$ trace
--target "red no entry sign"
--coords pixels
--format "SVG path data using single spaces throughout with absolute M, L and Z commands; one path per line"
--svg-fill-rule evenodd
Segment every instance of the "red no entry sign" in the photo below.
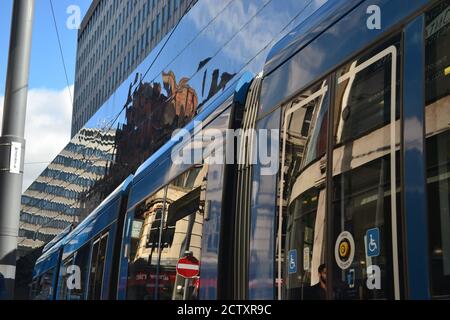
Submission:
M 198 276 L 200 267 L 199 266 L 199 262 L 196 258 L 191 256 L 187 256 L 180 259 L 179 260 L 176 267 L 177 274 L 178 274 L 183 277 L 189 279 Z

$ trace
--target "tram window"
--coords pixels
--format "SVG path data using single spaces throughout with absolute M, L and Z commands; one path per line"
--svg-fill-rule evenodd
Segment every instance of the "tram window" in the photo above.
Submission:
M 334 243 L 341 245 L 338 235 L 345 231 L 349 232 L 352 236 L 354 243 L 349 245 L 354 254 L 353 258 L 343 255 L 338 258 L 344 261 L 348 259 L 352 259 L 347 267 L 342 267 L 334 264 L 333 282 L 334 298 L 339 299 L 394 299 L 392 258 L 391 219 L 390 156 L 386 156 L 334 177 L 333 182 L 334 187 L 333 195 L 334 233 L 336 237 Z M 368 267 L 376 267 L 375 276 L 373 283 L 368 280 Z M 396 201 L 400 204 L 400 192 L 399 188 L 396 193 Z M 371 230 L 378 234 L 377 238 L 371 234 Z M 373 255 L 370 250 L 377 253 Z
M 329 100 L 327 81 L 322 81 L 298 96 L 283 109 L 284 115 L 282 127 L 282 156 L 283 188 L 282 197 L 279 202 L 282 219 L 281 230 L 282 238 L 277 240 L 279 246 L 281 240 L 281 251 L 278 249 L 277 263 L 281 265 L 281 273 L 277 277 L 283 279 L 282 298 L 287 299 L 313 299 L 322 298 L 318 268 L 324 261 L 324 239 L 325 197 L 326 193 L 325 184 L 325 170 L 322 164 L 325 159 L 327 140 L 327 123 Z
M 372 63 L 369 59 L 376 59 L 375 55 L 380 53 L 384 50 L 389 50 L 391 45 L 397 49 L 396 92 L 399 93 L 400 83 L 400 37 L 395 37 L 394 39 L 362 55 L 338 71 L 337 101 L 339 101 L 335 113 L 335 135 L 337 144 L 348 142 L 387 124 L 390 122 L 391 99 L 392 55 L 387 54 Z M 396 94 L 396 116 L 399 117 L 400 111 L 399 104 L 400 98 L 400 94 Z M 363 68 L 363 63 L 370 63 L 367 67 Z
M 152 300 L 193 299 L 197 297 L 199 282 L 198 278 L 186 280 L 176 274 L 176 265 L 179 259 L 189 252 L 200 261 L 204 201 L 199 201 L 205 188 L 207 166 L 203 167 L 196 167 L 177 177 L 171 184 L 155 193 L 143 202 L 135 211 L 131 229 L 131 243 L 128 272 L 127 299 Z
M 426 14 L 426 21 L 425 40 L 426 46 L 425 50 L 426 54 L 426 100 L 428 105 L 442 98 L 447 97 L 450 93 L 450 5 L 450 1 L 446 0 L 441 2 Z
M 89 261 L 91 245 L 88 243 L 78 250 L 75 254 L 75 265 L 80 268 L 80 281 L 81 289 L 75 289 L 70 292 L 70 300 L 81 300 L 85 299 L 85 296 L 87 292 L 87 279 L 89 272 Z
M 162 212 L 162 208 L 156 210 L 154 218 L 151 224 L 151 226 L 150 230 L 148 234 L 148 242 L 147 247 L 150 248 L 156 248 L 158 247 L 159 237 L 159 231 L 161 226 Z
M 107 247 L 108 239 L 108 232 L 95 240 L 94 240 L 92 248 L 91 260 L 89 281 L 88 290 L 88 300 L 100 300 L 102 291 L 104 268 L 105 270 L 106 256 Z
M 54 290 L 53 285 L 53 280 L 55 269 L 53 268 L 41 276 L 36 279 L 33 285 L 33 293 L 32 291 L 33 300 L 48 300 L 53 298 L 53 294 Z
M 160 266 L 159 270 L 160 288 L 158 295 L 158 300 L 194 300 L 198 298 L 199 288 L 199 276 L 192 279 L 186 279 L 176 273 L 176 265 L 178 260 L 187 255 L 191 255 L 199 261 L 201 261 L 201 248 L 203 227 L 204 201 L 204 193 L 206 190 L 206 179 L 207 165 L 191 169 L 175 181 L 168 186 L 166 200 L 166 215 L 165 224 L 162 230 L 162 239 L 160 257 Z
M 432 288 L 432 296 L 450 296 L 450 0 L 441 1 L 426 14 L 425 44 L 426 59 L 426 107 L 425 111 L 426 119 L 427 184 L 428 208 L 430 235 L 430 257 Z
M 60 286 L 59 293 L 59 299 L 62 300 L 69 300 L 70 298 L 70 291 L 67 285 L 68 283 L 68 279 L 70 275 L 67 271 L 70 266 L 74 265 L 74 257 L 72 254 L 72 256 L 66 259 L 62 264 L 60 272 L 61 276 Z
M 305 300 L 325 298 L 317 286 L 319 282 L 318 268 L 322 263 L 324 259 L 324 255 L 323 236 L 318 236 L 323 230 L 323 224 L 319 223 L 320 219 L 316 219 L 319 205 L 320 193 L 319 189 L 313 188 L 303 194 L 290 204 L 288 212 L 287 230 L 286 234 L 287 252 L 287 257 L 285 258 L 287 262 L 286 281 L 286 299 L 298 299 Z M 297 254 L 296 270 L 290 270 L 293 257 L 288 253 L 295 249 Z M 322 212 L 324 208 L 324 202 L 320 200 Z
M 400 202 L 400 176 L 399 157 L 400 135 L 399 111 L 401 50 L 399 36 L 395 36 L 358 57 L 337 72 L 337 84 L 334 111 L 333 183 L 332 221 L 333 235 L 331 243 L 333 262 L 329 269 L 332 291 L 329 295 L 337 299 L 390 299 L 399 298 L 401 288 L 395 284 L 400 283 L 399 262 L 399 251 L 401 238 L 399 234 Z M 391 109 L 396 111 L 395 122 L 391 123 Z M 398 80 L 392 84 L 392 78 Z
M 144 201 L 140 206 L 136 208 L 131 225 L 131 234 L 128 272 L 127 291 L 127 299 L 132 300 L 151 300 L 155 299 L 155 289 L 159 251 L 159 241 L 161 221 L 163 213 L 163 205 L 166 188 L 163 188 Z
M 85 299 L 85 295 L 87 290 L 87 277 L 89 269 L 89 265 L 90 243 L 81 248 L 69 258 L 65 260 L 62 266 L 60 271 L 61 275 L 61 280 L 59 294 L 59 300 L 81 300 Z M 72 266 L 78 266 L 80 269 L 81 277 L 80 281 L 81 289 L 72 289 L 68 288 L 68 280 L 71 274 L 67 269 Z

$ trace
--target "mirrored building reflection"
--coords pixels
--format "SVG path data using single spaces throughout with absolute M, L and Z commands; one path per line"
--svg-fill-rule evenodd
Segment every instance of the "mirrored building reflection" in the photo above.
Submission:
M 64 149 L 25 192 L 22 197 L 21 222 L 20 228 L 19 247 L 23 252 L 43 246 L 71 224 L 76 224 L 90 212 L 80 200 L 85 196 L 98 180 L 104 177 L 114 157 L 115 132 L 111 130 L 104 132 L 97 129 L 83 129 Z

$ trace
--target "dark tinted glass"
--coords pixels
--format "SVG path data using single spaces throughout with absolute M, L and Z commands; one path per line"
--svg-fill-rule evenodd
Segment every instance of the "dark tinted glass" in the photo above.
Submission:
M 427 176 L 428 209 L 430 233 L 430 258 L 432 286 L 432 292 L 434 296 L 450 296 L 450 290 L 450 0 L 439 1 L 436 6 L 426 13 L 425 47 L 426 57 L 426 128 Z

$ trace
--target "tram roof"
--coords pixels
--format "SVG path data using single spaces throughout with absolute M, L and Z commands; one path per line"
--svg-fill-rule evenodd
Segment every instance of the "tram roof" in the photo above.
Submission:
M 329 0 L 324 4 L 309 17 L 301 23 L 274 45 L 268 55 L 264 68 L 264 75 L 268 75 L 315 39 L 327 29 L 341 19 L 365 0 Z
M 49 270 L 56 261 L 52 256 L 58 254 L 59 249 L 63 247 L 70 240 L 74 237 L 100 215 L 108 208 L 110 204 L 120 197 L 127 194 L 133 178 L 131 174 L 127 179 L 122 182 L 107 198 L 102 201 L 100 205 L 95 208 L 85 219 L 70 232 L 63 232 L 63 235 L 55 237 L 53 245 L 46 246 L 42 255 L 37 259 L 33 276 L 33 278 Z

